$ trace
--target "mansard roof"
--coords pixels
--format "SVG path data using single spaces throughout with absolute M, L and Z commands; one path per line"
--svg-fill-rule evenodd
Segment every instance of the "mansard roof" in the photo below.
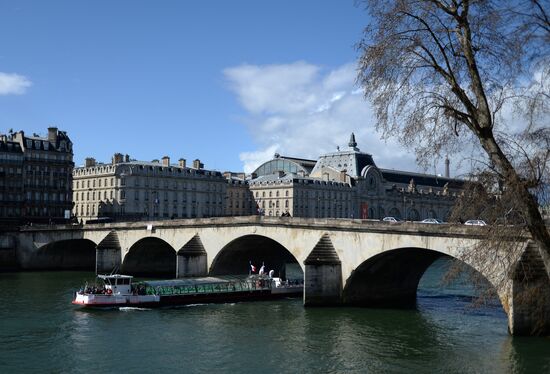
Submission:
M 9 141 L 0 141 L 0 151 L 4 152 L 17 153 L 23 153 L 23 151 L 19 143 L 17 142 L 11 141 L 7 140 Z
M 339 171 L 346 171 L 347 174 L 353 177 L 357 177 L 361 175 L 361 171 L 367 166 L 371 165 L 375 165 L 372 155 L 360 151 L 355 148 L 355 149 L 330 153 L 320 156 L 312 172 L 313 173 L 319 171 L 324 167 L 329 167 Z
M 383 177 L 386 181 L 392 183 L 409 184 L 412 178 L 417 186 L 425 186 L 442 188 L 444 185 L 448 183 L 448 187 L 452 189 L 459 189 L 463 187 L 465 182 L 462 180 L 433 175 L 401 171 L 386 169 L 379 169 Z
M 337 181 L 326 181 L 319 178 L 314 178 L 306 176 L 302 176 L 292 173 L 287 173 L 281 176 L 276 173 L 268 175 L 264 175 L 251 180 L 249 182 L 250 185 L 261 184 L 266 183 L 270 184 L 275 183 L 285 183 L 283 182 L 292 183 L 328 185 L 343 187 L 351 187 L 348 183 Z

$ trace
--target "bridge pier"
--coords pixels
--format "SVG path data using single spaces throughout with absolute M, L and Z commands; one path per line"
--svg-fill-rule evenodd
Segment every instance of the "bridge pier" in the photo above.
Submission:
M 341 263 L 328 235 L 326 233 L 319 241 L 311 253 L 304 262 L 305 267 L 304 280 L 304 306 L 313 306 L 336 305 L 340 304 L 342 300 L 342 272 Z
M 120 268 L 121 264 L 121 249 L 118 238 L 116 232 L 112 231 L 96 247 L 96 263 L 95 270 L 96 274 L 106 273 L 110 273 Z
M 179 254 L 177 255 L 176 276 L 177 278 L 190 277 L 207 276 L 207 255 Z
M 196 235 L 177 252 L 176 272 L 176 278 L 205 276 L 208 274 L 207 261 L 207 254 L 201 241 L 199 236 Z
M 548 279 L 544 280 L 541 279 L 535 282 L 526 283 L 518 280 L 513 280 L 510 288 L 511 294 L 508 298 L 508 325 L 510 334 L 516 336 L 531 336 L 533 335 L 550 336 L 550 283 Z
M 13 271 L 19 269 L 16 250 L 16 242 L 15 237 L 11 236 L 0 236 L 0 272 L 5 271 Z
M 544 263 L 541 257 L 538 247 L 532 242 L 529 242 L 517 265 L 506 294 L 504 306 L 508 315 L 508 322 L 510 335 L 521 336 L 541 335 L 546 336 L 550 335 L 550 279 Z

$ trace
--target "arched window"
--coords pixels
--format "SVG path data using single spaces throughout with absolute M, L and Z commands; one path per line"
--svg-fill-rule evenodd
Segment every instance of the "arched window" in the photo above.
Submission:
M 368 218 L 375 218 L 375 213 L 373 208 L 369 208 L 368 211 Z
M 419 221 L 420 219 L 420 215 L 418 211 L 415 209 L 413 208 L 409 210 L 409 215 L 408 219 L 414 221 Z
M 389 212 L 389 216 L 390 216 L 401 219 L 401 214 L 399 210 L 395 207 L 393 208 L 391 208 Z

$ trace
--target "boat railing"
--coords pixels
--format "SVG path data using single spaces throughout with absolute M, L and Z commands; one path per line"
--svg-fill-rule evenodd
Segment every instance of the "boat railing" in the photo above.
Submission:
M 151 295 L 158 295 L 162 296 L 191 294 L 212 293 L 217 293 L 240 292 L 247 291 L 270 290 L 273 286 L 273 281 L 269 279 L 248 279 L 240 281 L 239 280 L 215 283 L 204 283 L 185 285 L 173 285 L 151 286 L 146 286 L 146 294 Z

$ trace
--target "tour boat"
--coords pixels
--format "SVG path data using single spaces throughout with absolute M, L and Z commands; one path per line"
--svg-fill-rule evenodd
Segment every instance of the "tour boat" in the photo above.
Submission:
M 217 303 L 265 300 L 301 296 L 303 292 L 303 280 L 284 281 L 280 278 L 270 277 L 266 275 L 232 276 L 225 276 L 149 281 L 143 281 L 132 283 L 133 277 L 128 275 L 112 274 L 97 276 L 99 282 L 92 286 L 86 285 L 75 293 L 73 304 L 85 307 L 156 307 L 208 303 Z

